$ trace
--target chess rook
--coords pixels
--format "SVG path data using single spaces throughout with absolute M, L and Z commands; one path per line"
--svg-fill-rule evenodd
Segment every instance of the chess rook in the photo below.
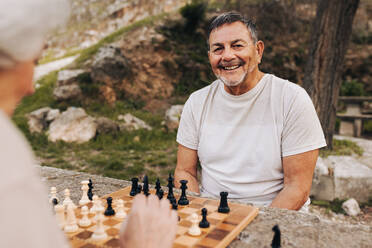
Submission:
M 218 208 L 218 212 L 221 213 L 229 213 L 230 209 L 229 209 L 227 200 L 228 192 L 220 192 L 221 200 L 220 198 L 220 203 Z
M 186 193 L 187 185 L 186 185 L 188 181 L 186 180 L 180 180 L 182 193 L 181 194 L 180 198 L 178 202 L 179 205 L 187 205 L 189 204 L 189 200 L 187 198 Z

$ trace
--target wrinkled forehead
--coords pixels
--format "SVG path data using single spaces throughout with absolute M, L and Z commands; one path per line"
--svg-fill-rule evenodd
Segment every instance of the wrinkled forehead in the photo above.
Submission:
M 238 21 L 237 22 L 229 23 L 224 24 L 212 30 L 209 37 L 209 46 L 213 46 L 215 44 L 223 44 L 231 42 L 231 41 L 240 40 L 247 41 L 245 42 L 249 43 L 253 42 L 251 36 L 250 32 L 246 26 L 242 22 Z

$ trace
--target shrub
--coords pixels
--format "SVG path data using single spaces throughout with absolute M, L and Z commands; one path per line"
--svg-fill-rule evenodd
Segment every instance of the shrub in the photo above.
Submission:
M 355 80 L 351 80 L 353 81 L 344 81 L 341 86 L 340 93 L 341 96 L 361 96 L 365 95 L 364 87 L 363 83 L 358 82 Z
M 205 17 L 206 10 L 207 8 L 207 4 L 202 0 L 193 0 L 192 3 L 185 5 L 180 11 L 181 14 L 186 21 L 185 30 L 188 32 L 193 32 L 196 30 L 200 23 L 202 23 Z

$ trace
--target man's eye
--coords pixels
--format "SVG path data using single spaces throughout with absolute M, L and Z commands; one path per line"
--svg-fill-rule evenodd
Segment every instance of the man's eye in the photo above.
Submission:
M 242 47 L 244 46 L 240 44 L 237 44 L 233 45 L 233 47 Z
M 214 52 L 216 52 L 222 50 L 222 48 L 220 47 L 216 48 L 215 47 Z

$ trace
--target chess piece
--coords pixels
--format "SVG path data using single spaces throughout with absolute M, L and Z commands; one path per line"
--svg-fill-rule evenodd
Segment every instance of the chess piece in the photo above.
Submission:
M 167 188 L 168 186 L 168 194 L 167 199 L 171 201 L 172 198 L 174 198 L 173 189 L 174 185 L 173 181 L 174 179 L 172 177 L 171 173 L 169 173 L 168 183 Z
M 96 211 L 96 217 L 97 215 L 96 222 L 97 222 L 95 231 L 94 232 L 91 237 L 94 240 L 102 240 L 107 238 L 107 235 L 104 229 L 103 221 L 104 219 L 104 214 L 103 216 L 104 209 L 103 207 L 99 207 Z
M 272 229 L 274 232 L 273 241 L 272 239 L 271 247 L 274 248 L 280 248 L 281 246 L 281 233 L 278 225 L 275 225 Z
M 80 226 L 85 227 L 89 226 L 91 223 L 90 218 L 89 220 L 88 215 L 89 211 L 87 206 L 83 206 L 81 209 L 82 218 L 80 219 L 79 224 Z
M 89 200 L 92 201 L 93 199 L 93 193 L 92 191 L 94 187 L 93 186 L 92 181 L 93 180 L 89 179 L 88 187 L 89 187 L 87 194 Z
M 145 175 L 143 181 L 143 188 L 142 190 L 145 196 L 146 196 L 150 195 L 149 190 L 148 178 L 147 175 Z
M 49 203 L 53 203 L 54 205 L 58 204 L 59 200 L 57 196 L 57 192 L 56 187 L 51 187 L 50 190 L 51 198 L 50 196 Z M 57 202 L 56 204 L 54 203 Z
M 130 194 L 130 196 L 135 196 L 138 192 L 138 178 L 133 178 L 131 179 L 132 183 Z
M 189 200 L 187 198 L 186 193 L 187 185 L 186 185 L 188 181 L 186 180 L 180 180 L 182 193 L 181 194 L 180 198 L 178 202 L 179 205 L 187 205 L 189 204 Z
M 204 207 L 201 211 L 202 216 L 202 220 L 199 223 L 199 227 L 202 228 L 209 228 L 210 224 L 207 220 L 206 215 L 207 217 L 207 209 L 205 208 Z
M 65 197 L 64 201 L 63 202 L 63 206 L 67 207 L 70 203 L 71 203 L 75 210 L 76 208 L 76 206 L 72 201 L 70 197 L 70 193 L 69 189 L 65 189 L 64 193 Z
M 83 191 L 81 200 L 79 201 L 79 205 L 83 205 L 89 203 L 90 201 L 88 195 L 89 185 L 88 187 L 89 181 L 82 181 L 81 183 L 82 185 L 81 190 Z
M 227 200 L 228 192 L 220 192 L 221 199 L 220 200 L 220 204 L 218 208 L 218 212 L 221 213 L 229 213 L 230 209 L 229 209 Z
M 90 213 L 96 213 L 97 206 L 98 208 L 101 204 L 99 197 L 96 195 L 95 194 L 92 198 L 93 202 L 93 205 L 90 210 Z
M 156 195 L 160 194 L 159 193 L 160 188 L 161 190 L 161 186 L 159 178 L 157 178 L 156 183 L 155 190 L 156 188 Z
M 192 236 L 199 236 L 201 233 L 201 231 L 199 227 L 198 226 L 198 217 L 196 213 L 193 213 L 191 216 L 191 220 L 192 224 L 188 231 L 188 235 L 189 234 Z
M 60 228 L 64 228 L 65 224 L 65 207 L 62 205 L 55 205 L 54 207 L 56 214 L 57 221 Z
M 160 188 L 157 194 L 157 195 L 160 201 L 163 197 L 164 193 L 164 191 Z
M 111 216 L 115 215 L 115 212 L 113 208 L 112 207 L 112 197 L 108 197 L 107 200 L 107 208 L 104 213 L 105 216 Z
M 124 201 L 121 199 L 120 198 L 117 202 L 117 212 L 115 216 L 118 218 L 125 218 L 127 214 L 126 213 L 124 209 Z
M 170 201 L 171 205 L 173 210 L 177 210 L 178 208 L 177 200 L 174 198 L 173 197 Z
M 75 208 L 72 202 L 69 202 L 67 206 L 67 218 L 66 223 L 64 227 L 64 231 L 68 233 L 74 232 L 78 230 L 78 227 L 75 214 Z

